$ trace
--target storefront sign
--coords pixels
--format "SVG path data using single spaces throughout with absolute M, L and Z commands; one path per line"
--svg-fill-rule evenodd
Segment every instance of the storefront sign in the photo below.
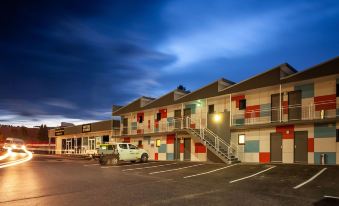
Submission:
M 58 128 L 60 129 L 55 129 L 55 136 L 60 136 L 64 135 L 64 129 L 62 128 Z
M 89 124 L 85 125 L 82 125 L 82 131 L 83 133 L 87 132 L 91 132 L 91 125 Z

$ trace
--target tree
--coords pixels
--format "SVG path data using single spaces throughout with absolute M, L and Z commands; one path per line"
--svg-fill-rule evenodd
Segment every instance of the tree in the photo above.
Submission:
M 38 140 L 41 141 L 47 141 L 48 139 L 48 129 L 46 125 L 42 125 L 39 127 L 38 136 Z
M 190 92 L 190 91 L 186 89 L 187 88 L 182 85 L 180 85 L 176 88 L 179 90 L 186 91 L 186 92 Z

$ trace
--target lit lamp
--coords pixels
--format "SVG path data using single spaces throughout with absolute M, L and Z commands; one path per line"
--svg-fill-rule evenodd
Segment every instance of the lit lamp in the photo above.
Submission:
M 213 119 L 214 122 L 220 122 L 221 120 L 221 115 L 219 114 L 214 114 Z

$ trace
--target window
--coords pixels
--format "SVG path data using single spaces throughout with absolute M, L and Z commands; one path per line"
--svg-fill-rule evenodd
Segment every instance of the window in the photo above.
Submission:
M 208 113 L 210 114 L 214 113 L 214 104 L 210 105 L 208 105 Z
M 240 145 L 244 145 L 245 143 L 245 134 L 239 134 L 238 137 L 238 144 Z
M 156 147 L 160 147 L 161 143 L 160 139 L 157 139 L 156 142 Z
M 141 123 L 143 123 L 144 120 L 142 115 L 141 114 L 138 118 L 138 122 Z
M 137 147 L 135 145 L 129 144 L 129 149 L 137 149 Z
M 243 99 L 239 100 L 239 110 L 243 110 L 246 109 L 246 99 Z
M 336 142 L 339 142 L 339 129 L 337 129 L 336 132 Z
M 106 143 L 104 142 L 109 142 L 109 136 L 108 135 L 104 135 L 103 138 L 103 142 Z
M 143 144 L 142 146 L 142 140 L 139 140 L 138 143 L 138 147 L 141 148 L 142 148 Z
M 161 119 L 161 113 L 157 113 L 157 121 L 160 121 Z
M 336 97 L 339 97 L 339 84 L 336 84 Z
M 109 150 L 113 150 L 113 145 L 108 145 L 107 148 Z
M 127 144 L 121 144 L 118 146 L 122 149 L 127 149 Z

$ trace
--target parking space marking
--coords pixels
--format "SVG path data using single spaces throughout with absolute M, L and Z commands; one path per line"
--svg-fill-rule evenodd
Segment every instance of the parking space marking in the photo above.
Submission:
M 238 179 L 230 181 L 229 183 L 232 183 L 247 179 L 255 176 L 270 170 L 276 167 L 277 166 L 272 166 L 266 169 L 251 175 Z
M 239 165 L 237 164 L 234 164 L 220 168 L 216 169 L 206 172 L 200 173 L 193 175 L 191 175 L 183 177 L 183 178 L 187 179 L 185 178 L 189 178 L 203 175 L 219 171 L 220 170 L 226 169 L 227 168 L 232 167 L 236 165 Z
M 339 197 L 333 196 L 324 195 L 323 197 L 325 198 L 338 199 L 339 199 Z
M 137 170 L 146 169 L 160 167 L 172 165 L 178 164 L 176 163 L 172 163 L 168 164 L 158 165 L 152 166 L 144 167 L 134 168 L 121 170 L 124 171 L 128 171 Z
M 148 173 L 151 175 L 155 174 L 168 172 L 180 170 L 190 168 L 200 166 L 205 164 L 196 164 L 198 165 L 194 165 L 183 167 L 172 169 L 165 170 Z
M 102 166 L 101 168 L 105 169 L 109 168 L 120 167 L 124 167 L 135 166 L 144 165 L 158 163 L 156 162 L 147 162 L 149 163 L 134 164 L 121 165 L 107 166 Z
M 323 169 L 319 171 L 319 172 L 309 179 L 302 183 L 294 187 L 294 189 L 297 189 L 308 183 L 312 181 L 326 170 L 328 168 L 323 168 Z
M 101 164 L 96 163 L 98 164 L 86 164 L 82 166 L 97 166 Z

